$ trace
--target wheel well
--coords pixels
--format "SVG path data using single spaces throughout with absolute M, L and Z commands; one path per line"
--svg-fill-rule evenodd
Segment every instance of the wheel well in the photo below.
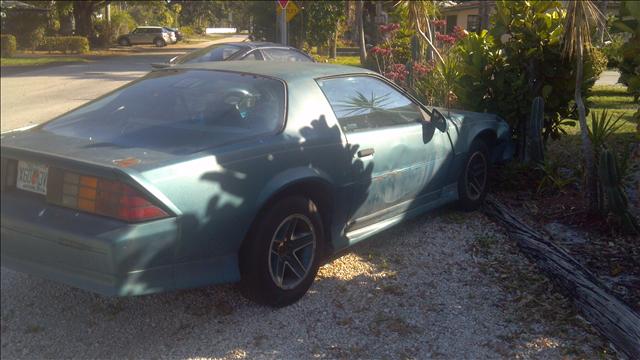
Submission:
M 299 181 L 288 185 L 279 190 L 274 194 L 265 202 L 252 222 L 250 230 L 246 235 L 249 236 L 252 229 L 259 218 L 276 202 L 284 197 L 297 195 L 306 197 L 310 199 L 316 204 L 322 220 L 325 243 L 325 255 L 333 253 L 331 237 L 331 217 L 333 206 L 333 198 L 330 185 L 322 180 L 309 179 Z
M 495 157 L 494 150 L 497 144 L 497 136 L 495 132 L 491 130 L 484 130 L 475 136 L 474 140 L 479 139 L 483 141 L 487 145 L 489 152 L 491 164 L 495 162 Z
M 480 139 L 485 142 L 485 144 L 489 147 L 490 151 L 491 149 L 495 144 L 497 140 L 497 136 L 495 132 L 491 130 L 484 130 L 479 133 L 479 135 L 478 133 L 474 139 Z

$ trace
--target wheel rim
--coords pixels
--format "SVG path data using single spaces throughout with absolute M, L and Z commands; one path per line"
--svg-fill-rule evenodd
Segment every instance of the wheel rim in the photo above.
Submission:
M 472 200 L 478 200 L 483 194 L 487 179 L 487 163 L 485 155 L 481 152 L 473 153 L 468 162 L 466 170 L 466 185 L 468 197 Z
M 294 288 L 300 284 L 307 276 L 311 270 L 314 260 L 317 237 L 313 226 L 311 222 L 306 216 L 299 214 L 295 214 L 289 216 L 283 220 L 276 230 L 272 238 L 269 251 L 269 269 L 272 280 L 278 287 L 286 290 Z

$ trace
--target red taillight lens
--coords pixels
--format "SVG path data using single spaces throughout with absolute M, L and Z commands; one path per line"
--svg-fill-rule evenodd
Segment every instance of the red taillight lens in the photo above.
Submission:
M 81 210 L 88 212 L 115 218 L 130 222 L 137 222 L 163 218 L 169 216 L 165 211 L 151 202 L 141 193 L 129 185 L 121 182 L 66 172 L 63 177 L 62 186 L 62 193 L 60 205 Z

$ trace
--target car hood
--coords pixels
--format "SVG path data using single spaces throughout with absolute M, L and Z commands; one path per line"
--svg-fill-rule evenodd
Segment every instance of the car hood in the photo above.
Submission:
M 441 108 L 437 107 L 436 109 L 442 113 L 446 117 L 460 128 L 460 127 L 471 122 L 473 123 L 482 122 L 505 122 L 500 116 L 490 113 L 484 113 L 468 111 L 456 109 L 451 109 Z

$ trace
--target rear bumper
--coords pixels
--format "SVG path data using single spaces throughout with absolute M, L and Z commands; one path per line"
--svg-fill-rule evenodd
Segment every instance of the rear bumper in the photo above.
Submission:
M 110 219 L 76 212 L 72 210 L 43 204 L 36 196 L 23 196 L 13 193 L 3 193 L 0 234 L 2 266 L 105 295 L 140 295 L 168 290 L 176 288 L 173 262 L 175 249 L 178 239 L 178 228 L 175 217 L 141 224 L 129 224 Z

